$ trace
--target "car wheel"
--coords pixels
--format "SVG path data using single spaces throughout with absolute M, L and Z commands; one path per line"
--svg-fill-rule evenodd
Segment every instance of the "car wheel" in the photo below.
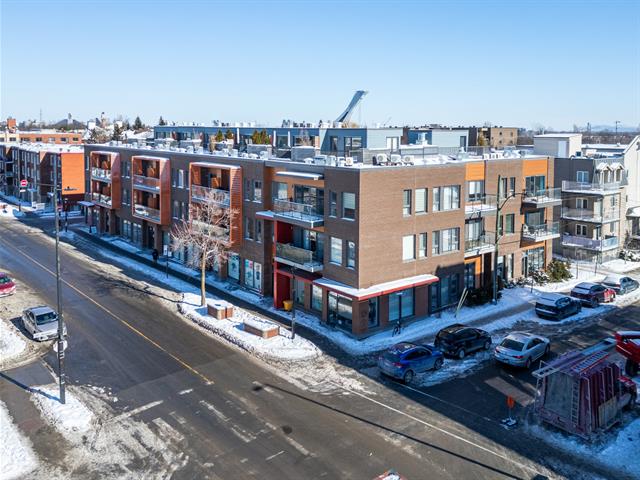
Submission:
M 414 377 L 414 372 L 411 370 L 407 370 L 409 371 L 406 371 L 403 377 L 403 380 L 405 384 L 409 384 L 413 381 Z
M 443 365 L 443 359 L 441 358 L 437 358 L 434 365 L 434 370 L 439 370 Z
M 590 307 L 593 308 L 597 308 L 599 303 L 597 298 L 592 298 L 590 302 Z
M 528 369 L 531 367 L 532 362 L 531 357 L 528 357 L 525 363 L 525 368 Z
M 460 349 L 457 353 L 456 355 L 458 359 L 463 360 L 466 355 L 466 353 L 464 349 Z
M 487 340 L 484 345 L 484 347 L 483 345 L 484 350 L 489 350 L 491 348 L 491 344 L 492 344 L 491 340 Z

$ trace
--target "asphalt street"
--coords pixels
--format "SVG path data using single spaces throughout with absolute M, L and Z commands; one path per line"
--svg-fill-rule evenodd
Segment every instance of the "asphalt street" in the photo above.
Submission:
M 99 266 L 108 260 L 88 250 L 94 261 L 82 261 L 62 248 L 63 306 L 70 339 L 66 361 L 69 384 L 96 385 L 109 389 L 119 400 L 111 406 L 117 414 L 132 414 L 156 429 L 160 425 L 171 439 L 172 447 L 185 453 L 188 458 L 173 474 L 173 478 L 252 478 L 269 479 L 292 478 L 370 479 L 392 467 L 411 479 L 535 479 L 552 477 L 551 471 L 567 464 L 570 472 L 596 473 L 606 479 L 611 472 L 566 456 L 515 431 L 507 431 L 498 425 L 503 413 L 497 410 L 508 388 L 520 391 L 522 406 L 532 394 L 530 373 L 511 372 L 492 365 L 473 375 L 428 389 L 408 388 L 388 381 L 368 380 L 370 388 L 363 392 L 333 384 L 317 391 L 292 384 L 246 354 L 217 341 L 189 326 L 150 292 L 115 280 Z M 0 221 L 0 270 L 8 270 L 21 282 L 37 290 L 49 305 L 56 305 L 53 242 L 28 224 L 41 225 L 47 221 Z M 21 372 L 4 371 L 0 384 L 0 399 L 21 386 L 9 380 Z M 623 324 L 630 318 L 640 319 L 637 307 L 632 307 L 611 322 Z M 54 370 L 58 364 L 54 353 L 49 353 L 43 358 Z M 585 330 L 584 336 L 596 338 L 598 333 Z M 126 272 L 134 278 L 143 279 L 140 273 Z

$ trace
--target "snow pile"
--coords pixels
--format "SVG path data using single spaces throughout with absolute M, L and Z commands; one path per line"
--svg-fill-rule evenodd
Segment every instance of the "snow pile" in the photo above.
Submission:
M 417 376 L 414 382 L 421 386 L 430 386 L 442 383 L 454 378 L 465 377 L 474 373 L 485 365 L 484 364 L 492 359 L 492 355 L 493 349 L 491 349 L 470 354 L 469 356 L 462 360 L 445 358 L 442 368 L 438 370 L 426 372 Z
M 238 308 L 234 308 L 234 316 L 228 319 L 218 320 L 208 315 L 205 307 L 200 307 L 200 295 L 193 293 L 184 293 L 182 301 L 179 305 L 179 310 L 189 318 L 206 329 L 222 337 L 245 350 L 259 357 L 277 360 L 293 361 L 308 360 L 320 355 L 320 350 L 312 343 L 298 335 L 292 340 L 288 330 L 280 329 L 279 335 L 268 339 L 262 338 L 244 331 L 243 327 L 244 321 L 262 327 L 267 327 L 277 325 L 272 322 L 267 321 Z
M 6 480 L 22 478 L 37 466 L 37 459 L 27 438 L 25 438 L 17 428 L 8 412 L 4 403 L 0 401 L 0 436 L 2 440 L 0 442 L 0 480 Z
M 46 420 L 50 424 L 60 431 L 64 436 L 72 435 L 78 432 L 86 432 L 90 427 L 93 414 L 88 408 L 75 397 L 67 386 L 65 394 L 66 404 L 61 404 L 58 399 L 59 395 L 58 386 L 42 386 L 32 389 L 33 394 L 31 398 Z
M 16 333 L 14 329 L 7 325 L 0 318 L 0 364 L 4 365 L 7 360 L 22 353 L 26 346 L 26 344 L 22 338 Z
M 1 202 L 0 200 L 0 204 L 5 205 L 5 207 L 1 209 L 0 210 L 0 217 L 7 218 L 19 218 L 25 216 L 24 212 L 18 211 L 20 210 L 12 205 L 7 205 Z
M 640 262 L 621 259 L 616 259 L 608 262 L 603 263 L 602 267 L 607 270 L 616 273 L 626 273 L 640 268 Z

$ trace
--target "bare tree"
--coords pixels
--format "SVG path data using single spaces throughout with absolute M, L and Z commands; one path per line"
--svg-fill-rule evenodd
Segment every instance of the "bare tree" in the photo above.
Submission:
M 220 263 L 229 256 L 231 222 L 236 214 L 228 207 L 221 207 L 220 203 L 228 203 L 225 198 L 221 198 L 220 192 L 207 190 L 202 196 L 202 202 L 191 203 L 189 211 L 189 220 L 178 224 L 174 229 L 171 235 L 173 240 L 173 251 L 187 247 L 191 249 L 193 253 L 187 257 L 187 264 L 195 268 L 199 268 L 201 275 L 201 306 L 206 306 L 206 289 L 205 276 L 206 268 L 214 262 Z

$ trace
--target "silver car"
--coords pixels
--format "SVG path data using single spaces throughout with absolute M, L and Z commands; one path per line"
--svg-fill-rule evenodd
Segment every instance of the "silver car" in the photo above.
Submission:
M 41 341 L 57 338 L 58 334 L 58 315 L 54 310 L 46 306 L 30 307 L 24 310 L 22 316 L 22 323 L 25 330 L 31 335 L 34 340 Z M 64 326 L 63 334 L 66 336 L 66 326 Z
M 513 332 L 505 337 L 496 347 L 494 351 L 494 358 L 499 362 L 519 367 L 530 368 L 533 362 L 545 355 L 550 351 L 550 342 L 547 338 L 529 333 L 517 332 Z

